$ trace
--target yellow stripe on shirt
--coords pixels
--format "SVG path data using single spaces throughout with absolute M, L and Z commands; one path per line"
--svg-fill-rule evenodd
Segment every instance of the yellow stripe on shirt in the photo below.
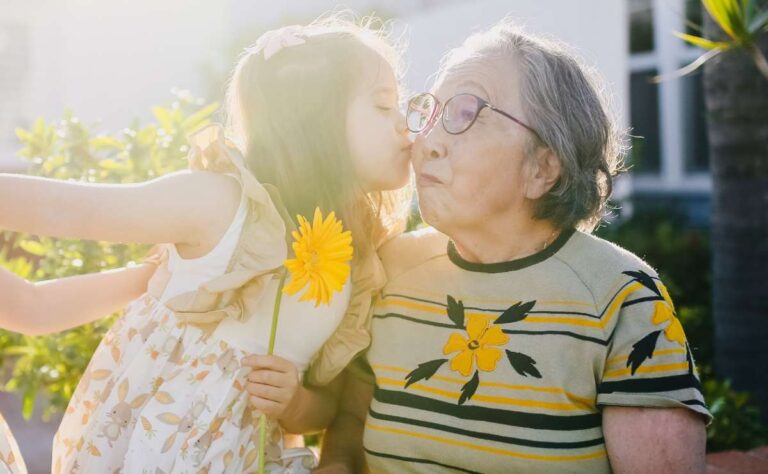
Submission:
M 555 387 L 541 387 L 526 385 L 516 385 L 497 382 L 489 382 L 479 381 L 479 387 L 500 388 L 514 390 L 561 394 L 577 404 L 581 404 L 583 408 L 594 409 L 595 405 L 592 399 L 571 393 L 561 388 Z M 404 368 L 389 365 L 373 364 L 371 367 L 375 370 L 381 370 L 402 373 L 410 373 L 411 370 Z M 438 375 L 433 375 L 430 380 L 440 381 L 462 385 L 466 384 L 466 381 L 458 378 Z
M 627 286 L 613 300 L 603 316 L 600 320 L 586 320 L 575 317 L 565 317 L 554 314 L 549 315 L 545 314 L 541 314 L 526 317 L 521 323 L 526 324 L 562 324 L 599 329 L 603 330 L 610 321 L 628 295 L 640 289 L 645 287 L 641 284 L 636 282 Z M 446 308 L 436 303 L 434 305 L 388 296 L 377 303 L 376 307 L 396 306 L 408 309 L 413 309 L 427 313 L 436 314 L 447 317 L 447 313 Z M 479 312 L 465 311 L 465 316 L 479 316 L 489 318 L 495 317 L 487 312 Z
M 592 407 L 581 404 L 549 402 L 534 400 L 519 399 L 506 397 L 477 394 L 472 396 L 472 400 L 503 405 L 509 405 L 539 408 L 557 411 L 580 411 L 588 413 L 593 413 Z M 407 390 L 413 390 L 442 396 L 454 401 L 458 400 L 461 394 L 458 392 L 432 387 L 418 383 L 410 384 Z M 401 379 L 394 379 L 383 377 L 377 377 L 376 381 L 379 386 L 395 386 L 399 388 L 404 388 L 406 382 Z
M 667 372 L 677 372 L 681 370 L 688 370 L 688 362 L 683 362 L 681 363 L 675 363 L 651 365 L 644 365 L 638 368 L 635 373 L 637 374 Z M 606 378 L 612 378 L 631 375 L 631 368 L 625 368 L 623 369 L 617 369 L 604 372 L 603 377 Z

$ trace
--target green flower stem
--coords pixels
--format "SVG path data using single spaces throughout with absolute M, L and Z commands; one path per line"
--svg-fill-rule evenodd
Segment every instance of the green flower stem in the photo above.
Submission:
M 282 298 L 282 292 L 287 275 L 287 270 L 283 267 L 278 285 L 274 304 L 270 336 L 268 347 L 267 355 L 273 355 L 278 319 Z M 260 416 L 260 432 L 258 458 L 258 470 L 259 474 L 264 474 L 265 439 L 266 435 L 266 427 L 267 423 L 266 416 L 263 412 Z

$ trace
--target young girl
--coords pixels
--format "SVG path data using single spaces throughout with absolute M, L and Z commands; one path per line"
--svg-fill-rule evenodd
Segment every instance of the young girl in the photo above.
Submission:
M 89 322 L 132 300 L 98 347 L 71 401 L 54 441 L 53 472 L 242 472 L 256 468 L 260 412 L 273 416 L 287 431 L 300 432 L 324 427 L 334 414 L 335 405 L 322 386 L 328 386 L 354 355 L 368 345 L 368 311 L 372 294 L 383 284 L 383 272 L 374 249 L 400 226 L 408 200 L 403 193 L 385 192 L 403 187 L 408 180 L 410 142 L 399 110 L 393 48 L 371 29 L 333 19 L 267 33 L 241 57 L 228 90 L 228 137 L 220 126 L 209 126 L 191 138 L 190 170 L 136 185 L 106 185 L 64 182 L 20 176 L 0 176 L 0 228 L 64 237 L 125 242 L 161 243 L 145 265 L 35 284 L 0 271 L 0 326 L 33 335 L 58 331 Z M 326 307 L 285 295 L 283 300 L 274 357 L 265 357 L 277 282 L 270 272 L 289 257 L 284 216 L 311 216 L 316 205 L 326 213 L 334 210 L 353 235 L 355 257 L 350 280 Z M 300 472 L 314 465 L 308 451 L 283 449 L 279 427 L 270 425 L 265 462 L 276 472 Z M 305 387 L 297 381 L 306 370 Z

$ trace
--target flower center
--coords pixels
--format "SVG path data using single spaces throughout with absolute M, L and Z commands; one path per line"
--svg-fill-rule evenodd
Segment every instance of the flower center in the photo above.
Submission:
M 321 258 L 316 250 L 309 250 L 304 258 L 305 266 L 306 271 L 311 272 L 316 271 L 318 267 L 321 262 Z
M 468 344 L 468 348 L 471 350 L 475 350 L 479 348 L 479 342 L 476 340 L 471 340 Z

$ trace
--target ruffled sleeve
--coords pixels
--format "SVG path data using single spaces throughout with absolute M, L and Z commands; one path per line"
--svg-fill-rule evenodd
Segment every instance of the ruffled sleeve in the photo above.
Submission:
M 274 202 L 268 185 L 261 185 L 245 165 L 244 158 L 236 146 L 225 137 L 224 129 L 218 123 L 206 127 L 190 136 L 189 168 L 193 170 L 203 170 L 233 175 L 241 183 L 242 191 L 248 200 L 248 212 L 237 245 L 224 274 L 201 285 L 197 290 L 180 294 L 169 299 L 165 304 L 174 311 L 179 319 L 193 324 L 206 324 L 215 323 L 225 318 L 244 319 L 247 313 L 246 307 L 247 301 L 262 297 L 264 285 L 282 265 L 287 256 L 286 225 Z M 157 248 L 145 261 L 160 263 L 158 270 L 149 283 L 148 292 L 158 298 L 168 281 L 167 264 L 167 252 Z
M 384 286 L 387 280 L 385 271 L 376 251 L 372 250 L 367 253 L 366 257 L 354 263 L 352 269 L 352 294 L 349 306 L 341 322 L 333 334 L 323 346 L 309 367 L 306 379 L 309 384 L 321 386 L 326 385 L 336 377 L 350 362 L 357 355 L 368 347 L 371 341 L 370 330 L 373 301 Z

